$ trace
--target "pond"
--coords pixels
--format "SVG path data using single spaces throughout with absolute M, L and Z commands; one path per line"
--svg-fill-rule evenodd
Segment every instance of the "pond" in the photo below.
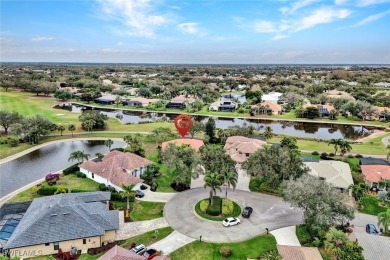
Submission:
M 214 117 L 216 123 L 216 127 L 224 129 L 237 125 L 239 126 L 252 125 L 256 131 L 262 132 L 266 126 L 270 126 L 275 134 L 283 134 L 297 137 L 301 137 L 323 139 L 340 138 L 352 140 L 367 136 L 372 133 L 373 133 L 379 130 L 374 127 L 365 127 L 356 125 L 336 124 L 332 124 L 305 122 L 281 121 L 258 119 L 240 118 Z M 177 116 L 177 114 L 148 112 L 142 111 L 131 111 L 123 110 L 93 108 L 110 117 L 117 118 L 123 123 L 128 124 L 135 124 L 141 122 L 152 122 L 166 118 L 172 120 Z M 90 107 L 74 105 L 60 107 L 73 112 L 80 113 L 87 109 L 91 109 Z M 200 121 L 204 123 L 208 121 L 209 116 L 194 116 L 195 120 Z
M 5 196 L 10 193 L 46 176 L 48 173 L 58 171 L 70 166 L 76 163 L 76 161 L 68 161 L 68 157 L 73 151 L 80 150 L 85 152 L 91 155 L 90 158 L 95 157 L 95 153 L 102 153 L 104 154 L 108 152 L 108 148 L 104 145 L 104 141 L 97 141 L 69 141 L 58 143 L 48 145 L 9 162 L 4 163 L 0 165 L 0 198 Z M 110 149 L 124 146 L 124 142 L 115 141 Z

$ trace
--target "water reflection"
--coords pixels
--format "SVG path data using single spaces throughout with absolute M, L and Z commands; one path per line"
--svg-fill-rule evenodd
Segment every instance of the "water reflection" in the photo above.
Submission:
M 226 118 L 228 117 L 214 117 L 216 122 L 216 127 L 225 129 L 236 125 L 240 126 L 247 125 L 252 125 L 256 131 L 263 131 L 265 126 L 270 126 L 275 134 L 282 134 L 300 137 L 305 137 L 322 139 L 341 138 L 354 140 L 368 135 L 378 130 L 372 127 L 368 127 L 336 124 L 313 123 L 286 121 L 277 121 L 258 119 Z M 128 124 L 143 122 L 153 122 L 166 118 L 172 120 L 178 115 L 176 114 L 152 113 L 141 111 L 133 111 L 109 109 L 97 109 L 111 118 L 118 118 L 122 122 Z M 65 109 L 78 113 L 82 112 L 86 107 L 75 105 L 70 105 Z M 195 120 L 200 121 L 204 123 L 208 121 L 208 116 L 194 116 Z
M 68 158 L 71 152 L 78 150 L 82 150 L 94 157 L 95 157 L 95 153 L 108 153 L 108 148 L 104 145 L 104 141 L 97 141 L 70 141 L 59 143 L 49 145 L 34 151 L 26 155 L 14 160 L 0 165 L 0 198 L 22 187 L 43 177 L 50 172 L 61 170 L 75 163 L 76 162 L 68 162 Z M 112 148 L 122 147 L 125 143 L 114 141 Z

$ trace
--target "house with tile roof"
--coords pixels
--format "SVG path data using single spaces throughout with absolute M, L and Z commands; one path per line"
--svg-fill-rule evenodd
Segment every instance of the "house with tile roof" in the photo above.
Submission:
M 56 254 L 60 248 L 64 252 L 68 252 L 73 248 L 85 254 L 89 248 L 98 248 L 104 243 L 115 241 L 115 234 L 119 227 L 119 212 L 116 210 L 108 211 L 108 202 L 111 196 L 111 192 L 87 192 L 85 193 L 66 193 L 34 199 L 17 226 L 4 248 L 8 252 L 11 257 L 17 257 L 24 258 L 45 255 Z
M 268 114 L 276 115 L 280 115 L 282 112 L 282 106 L 276 103 L 268 102 L 263 102 L 256 105 L 253 105 L 251 108 L 251 115 L 260 115 L 258 114 L 265 115 L 270 115 Z
M 105 254 L 98 258 L 98 260 L 146 260 L 148 259 L 143 256 L 139 255 L 129 250 L 116 245 L 111 249 L 105 253 Z M 165 255 L 161 256 L 156 256 L 152 259 L 155 260 L 168 260 L 171 258 L 168 256 L 163 256 Z
M 122 191 L 122 185 L 134 185 L 144 182 L 140 177 L 148 165 L 153 164 L 153 162 L 133 153 L 126 153 L 114 150 L 104 156 L 101 161 L 95 161 L 91 160 L 83 162 L 79 167 L 81 172 L 85 174 L 89 178 L 99 183 L 103 183 L 107 186 L 109 185 L 118 191 Z
M 390 166 L 388 165 L 361 165 L 360 167 L 366 183 L 368 184 L 370 188 L 378 188 L 379 181 L 380 182 L 381 182 L 385 180 L 390 180 Z
M 328 183 L 332 185 L 337 188 L 344 190 L 344 191 L 349 190 L 350 185 L 354 184 L 349 164 L 340 161 L 326 160 L 322 160 L 317 162 L 304 162 L 304 164 L 310 168 L 309 174 L 324 180 Z
M 199 150 L 204 144 L 203 140 L 195 139 L 174 139 L 176 140 L 172 140 L 164 142 L 163 142 L 161 146 L 163 151 L 170 143 L 172 143 L 178 146 L 184 145 L 188 145 L 189 146 L 193 149 L 198 152 Z
M 322 117 L 329 117 L 330 115 L 330 111 L 334 110 L 334 106 L 332 105 L 325 104 L 325 105 L 320 104 L 316 104 L 308 105 L 310 104 L 307 104 L 303 105 L 303 108 L 314 107 L 316 107 L 318 110 L 321 118 Z
M 232 136 L 228 138 L 227 139 L 224 148 L 224 149 L 228 155 L 229 154 L 233 160 L 240 164 L 244 162 L 249 157 L 258 150 L 262 148 L 267 142 L 260 140 L 245 137 L 241 136 Z

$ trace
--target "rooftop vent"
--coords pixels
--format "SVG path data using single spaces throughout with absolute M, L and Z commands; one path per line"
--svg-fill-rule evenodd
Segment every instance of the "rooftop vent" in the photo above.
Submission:
M 57 214 L 51 214 L 51 217 L 57 216 Z
M 64 213 L 62 214 L 64 215 L 70 215 L 70 212 L 66 212 Z

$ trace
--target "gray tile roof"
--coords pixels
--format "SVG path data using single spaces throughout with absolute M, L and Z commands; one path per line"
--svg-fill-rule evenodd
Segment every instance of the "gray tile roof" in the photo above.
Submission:
M 107 211 L 105 202 L 109 200 L 111 196 L 109 192 L 88 192 L 86 193 L 74 193 L 62 194 L 35 199 L 30 206 L 4 248 L 7 249 L 54 242 L 70 240 L 104 235 L 105 231 L 112 230 L 117 230 L 119 227 L 119 215 L 118 211 Z
M 363 251 L 364 258 L 367 260 L 388 260 L 390 255 L 390 237 L 381 236 L 368 234 L 364 233 L 356 233 L 356 237 L 358 241 L 358 244 L 362 246 L 364 250 Z
M 390 162 L 386 160 L 378 158 L 366 157 L 362 157 L 364 158 L 360 158 L 360 165 L 390 165 Z

